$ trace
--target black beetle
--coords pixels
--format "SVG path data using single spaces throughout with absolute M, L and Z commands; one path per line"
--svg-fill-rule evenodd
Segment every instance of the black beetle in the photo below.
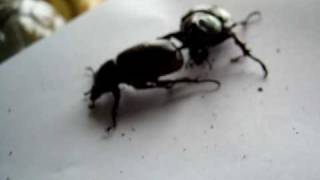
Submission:
M 142 43 L 132 47 L 124 51 L 117 56 L 116 60 L 109 60 L 104 63 L 94 75 L 94 82 L 92 88 L 84 95 L 90 95 L 91 104 L 89 106 L 90 108 L 94 108 L 95 102 L 102 94 L 110 92 L 114 95 L 114 102 L 112 110 L 112 125 L 106 129 L 109 131 L 117 126 L 116 118 L 120 99 L 120 91 L 119 84 L 126 84 L 138 89 L 163 88 L 169 88 L 178 83 L 200 83 L 209 82 L 214 83 L 220 86 L 220 82 L 212 79 L 200 79 L 185 77 L 172 80 L 159 80 L 160 77 L 173 73 L 181 69 L 184 63 L 180 49 L 175 46 L 170 40 L 157 40 L 154 42 L 146 43 Z
M 215 5 L 203 5 L 190 10 L 186 15 L 184 15 L 181 21 L 180 30 L 176 32 L 170 33 L 160 38 L 167 39 L 174 38 L 178 40 L 182 43 L 182 48 L 188 48 L 190 57 L 196 65 L 202 64 L 206 62 L 210 64 L 208 61 L 208 51 L 209 47 L 215 46 L 230 38 L 232 38 L 235 42 L 241 49 L 244 54 L 231 60 L 236 63 L 241 57 L 249 57 L 260 64 L 264 72 L 264 78 L 266 78 L 268 74 L 268 71 L 264 63 L 259 59 L 252 55 L 250 50 L 246 47 L 245 43 L 240 40 L 237 36 L 233 30 L 238 25 L 246 26 L 249 22 L 252 17 L 257 15 L 261 16 L 260 12 L 256 11 L 249 14 L 246 19 L 242 21 L 237 23 L 232 21 L 231 16 L 227 11 Z

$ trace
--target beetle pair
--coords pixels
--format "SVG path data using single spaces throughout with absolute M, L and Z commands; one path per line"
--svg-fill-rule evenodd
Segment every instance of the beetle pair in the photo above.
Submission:
M 121 94 L 119 87 L 120 84 L 128 84 L 136 89 L 169 88 L 178 83 L 215 83 L 219 88 L 220 82 L 213 79 L 200 79 L 185 77 L 172 80 L 160 80 L 160 77 L 173 73 L 181 69 L 184 64 L 183 58 L 181 50 L 187 48 L 191 58 L 196 65 L 200 65 L 207 61 L 208 55 L 208 48 L 217 45 L 230 38 L 234 39 L 236 44 L 242 49 L 243 55 L 238 57 L 248 56 L 260 64 L 264 71 L 264 77 L 267 77 L 268 73 L 267 69 L 263 62 L 252 55 L 250 51 L 245 45 L 236 35 L 232 29 L 238 25 L 245 26 L 249 21 L 251 17 L 258 14 L 258 12 L 251 13 L 245 20 L 238 23 L 232 23 L 229 13 L 223 9 L 216 6 L 209 6 L 194 9 L 187 13 L 182 19 L 180 31 L 168 34 L 159 39 L 154 42 L 144 43 L 139 44 L 128 49 L 119 54 L 115 60 L 109 60 L 102 65 L 94 75 L 94 82 L 92 88 L 85 94 L 90 96 L 91 103 L 89 107 L 94 109 L 95 102 L 102 94 L 110 92 L 113 94 L 114 100 L 112 111 L 112 124 L 106 129 L 109 131 L 117 126 L 116 116 Z M 174 38 L 181 42 L 182 46 L 178 47 L 169 39 Z

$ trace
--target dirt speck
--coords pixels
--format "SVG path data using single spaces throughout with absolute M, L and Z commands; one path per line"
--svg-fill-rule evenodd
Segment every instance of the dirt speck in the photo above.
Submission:
M 11 150 L 8 154 L 8 156 L 12 156 L 13 152 Z
M 263 92 L 263 88 L 261 87 L 260 86 L 257 90 L 259 91 L 257 92 Z
M 289 87 L 287 85 L 285 88 L 285 91 L 289 91 Z
M 7 112 L 10 113 L 12 112 L 12 109 L 10 108 L 8 108 Z
M 6 180 L 10 180 L 10 177 L 6 177 Z
M 280 47 L 279 49 L 278 47 L 276 50 L 276 54 L 277 52 L 279 54 L 281 51 Z
M 125 133 L 121 133 L 121 136 L 124 137 L 125 135 Z
M 216 113 L 212 113 L 212 115 L 213 119 L 217 119 L 217 114 Z
M 248 156 L 244 154 L 242 157 L 242 159 L 246 159 L 247 157 Z
M 141 159 L 144 159 L 146 157 L 143 155 L 142 154 Z
M 186 152 L 188 150 L 185 148 L 183 148 L 183 152 Z
M 294 126 L 292 129 L 294 132 L 295 130 L 295 134 L 297 134 L 297 135 L 301 133 L 298 131 L 297 130 Z
M 210 129 L 214 129 L 214 125 L 212 125 L 211 124 Z
M 131 129 L 132 132 L 135 132 L 136 130 L 133 126 Z
M 120 170 L 120 174 L 123 174 L 123 172 L 124 171 Z

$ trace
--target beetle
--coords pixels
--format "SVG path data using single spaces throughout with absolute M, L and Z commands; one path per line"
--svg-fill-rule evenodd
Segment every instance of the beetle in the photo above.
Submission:
M 208 52 L 209 48 L 220 44 L 229 38 L 233 39 L 236 45 L 239 46 L 242 51 L 243 55 L 237 57 L 232 59 L 232 62 L 237 62 L 240 58 L 244 57 L 248 57 L 260 64 L 264 72 L 264 78 L 268 77 L 268 71 L 266 65 L 259 59 L 252 54 L 249 48 L 247 48 L 246 43 L 240 40 L 236 34 L 233 29 L 238 26 L 246 26 L 249 22 L 252 17 L 257 16 L 261 16 L 261 14 L 258 10 L 251 13 L 247 16 L 245 20 L 238 22 L 233 22 L 230 13 L 224 9 L 216 5 L 202 5 L 192 9 L 188 12 L 182 17 L 180 26 L 180 30 L 175 32 L 170 33 L 159 38 L 166 39 L 174 38 L 182 43 L 182 48 L 189 48 L 189 55 L 193 61 L 191 63 L 198 65 L 202 64 L 206 62 L 210 64 L 208 60 Z
M 184 63 L 181 51 L 171 40 L 156 40 L 153 42 L 141 43 L 125 50 L 118 55 L 115 60 L 111 59 L 102 64 L 98 71 L 93 74 L 93 84 L 90 90 L 84 94 L 89 96 L 91 102 L 89 108 L 95 108 L 95 101 L 105 93 L 112 93 L 114 98 L 114 102 L 111 113 L 112 115 L 112 125 L 105 130 L 109 131 L 117 126 L 117 122 L 116 118 L 121 94 L 119 84 L 126 84 L 131 86 L 138 90 L 157 88 L 164 88 L 168 89 L 179 83 L 215 83 L 219 88 L 220 82 L 213 79 L 201 79 L 186 77 L 170 80 L 160 79 L 161 77 L 175 72 L 181 69 Z

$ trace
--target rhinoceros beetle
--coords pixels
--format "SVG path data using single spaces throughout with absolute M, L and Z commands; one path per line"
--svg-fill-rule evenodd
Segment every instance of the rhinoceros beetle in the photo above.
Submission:
M 163 80 L 159 77 L 173 73 L 181 69 L 184 63 L 182 54 L 180 49 L 176 47 L 174 43 L 169 40 L 157 40 L 153 42 L 139 44 L 125 50 L 119 54 L 115 60 L 111 59 L 102 64 L 98 71 L 94 73 L 93 80 L 93 84 L 90 90 L 84 95 L 90 95 L 91 105 L 90 103 L 89 108 L 95 108 L 95 102 L 99 97 L 105 93 L 112 93 L 114 98 L 114 103 L 112 109 L 112 125 L 106 129 L 109 131 L 117 126 L 117 122 L 116 118 L 121 94 L 119 86 L 121 84 L 126 84 L 138 89 L 167 88 L 167 89 L 178 83 L 203 83 L 207 82 L 214 83 L 220 87 L 220 82 L 213 79 L 201 79 L 185 77 L 172 80 Z
M 268 74 L 268 71 L 264 63 L 259 59 L 253 55 L 244 42 L 240 40 L 233 30 L 237 25 L 246 26 L 249 22 L 252 17 L 261 15 L 261 12 L 255 11 L 249 14 L 246 19 L 240 22 L 233 22 L 230 14 L 226 10 L 215 5 L 206 5 L 202 6 L 196 7 L 185 14 L 181 20 L 180 30 L 176 32 L 170 33 L 159 38 L 167 39 L 174 38 L 178 40 L 182 43 L 182 48 L 189 48 L 189 54 L 194 64 L 199 65 L 205 62 L 209 63 L 208 58 L 208 48 L 218 45 L 224 41 L 231 38 L 235 41 L 235 44 L 239 46 L 243 53 L 243 55 L 237 57 L 232 59 L 232 62 L 236 62 L 242 57 L 249 57 L 253 60 L 260 64 L 264 72 L 264 78 L 266 78 Z

